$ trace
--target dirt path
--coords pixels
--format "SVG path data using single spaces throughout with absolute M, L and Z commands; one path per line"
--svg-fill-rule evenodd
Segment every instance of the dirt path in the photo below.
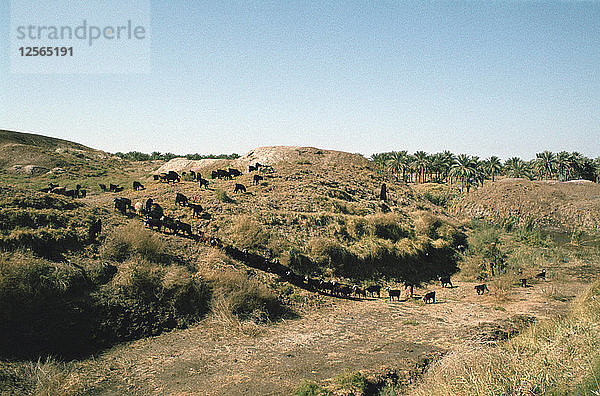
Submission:
M 190 329 L 177 331 L 113 348 L 95 360 L 82 363 L 81 369 L 103 394 L 187 394 L 210 395 L 286 395 L 304 379 L 319 380 L 334 377 L 345 370 L 375 370 L 385 367 L 402 367 L 403 362 L 416 359 L 435 350 L 445 350 L 475 337 L 474 329 L 477 324 L 505 319 L 517 313 L 545 317 L 565 310 L 569 302 L 547 297 L 557 286 L 549 282 L 526 288 L 515 288 L 509 300 L 500 307 L 494 295 L 476 296 L 471 283 L 460 283 L 454 289 L 442 289 L 438 286 L 428 288 L 437 292 L 438 303 L 425 305 L 418 301 L 390 302 L 385 299 L 370 299 L 359 301 L 334 299 L 331 305 L 315 311 L 299 319 L 289 320 L 262 329 L 258 335 L 247 335 L 222 327 L 209 319 Z M 584 288 L 584 283 L 572 282 L 560 285 L 561 295 L 574 295 Z

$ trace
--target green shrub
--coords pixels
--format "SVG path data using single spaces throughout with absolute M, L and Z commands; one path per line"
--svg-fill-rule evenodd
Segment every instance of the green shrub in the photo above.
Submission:
M 293 394 L 296 396 L 318 396 L 326 394 L 324 388 L 320 386 L 316 383 L 312 381 L 303 380 L 301 384 L 295 389 Z
M 368 381 L 360 372 L 356 371 L 345 370 L 344 372 L 338 375 L 335 379 L 336 384 L 343 388 L 348 388 L 360 394 L 364 393 L 368 386 Z
M 234 200 L 230 198 L 224 190 L 220 189 L 216 188 L 218 189 L 215 189 L 215 198 L 219 201 L 226 203 L 232 203 L 235 201 Z

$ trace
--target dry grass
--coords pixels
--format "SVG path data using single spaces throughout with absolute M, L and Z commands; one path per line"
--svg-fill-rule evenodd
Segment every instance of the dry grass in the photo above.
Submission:
M 239 327 L 238 320 L 252 322 L 258 324 L 267 324 L 289 313 L 273 291 L 264 284 L 255 279 L 250 278 L 242 272 L 231 270 L 209 272 L 206 277 L 212 287 L 213 298 L 211 304 L 212 315 L 221 319 L 223 323 L 236 324 L 232 327 Z
M 496 347 L 490 347 L 478 345 L 468 345 L 455 350 L 436 363 L 429 371 L 422 382 L 412 390 L 411 395 L 451 394 L 456 395 L 493 395 L 570 394 L 594 394 L 600 390 L 598 372 L 600 360 L 600 282 L 595 282 L 573 304 L 572 311 L 567 317 L 548 321 L 533 325 L 515 338 Z
M 157 236 L 157 234 L 146 229 L 138 222 L 131 221 L 127 225 L 116 228 L 106 240 L 101 249 L 101 253 L 104 258 L 117 261 L 122 262 L 132 257 L 138 257 L 153 262 L 167 264 L 173 259 L 168 251 L 166 242 Z
M 10 363 L 4 362 L 0 362 L 0 378 L 4 379 L 0 383 L 0 394 L 24 394 L 44 396 L 64 395 L 67 396 L 86 395 L 94 391 L 89 386 L 85 378 L 79 373 L 73 369 L 71 364 L 60 362 L 50 358 L 43 359 L 45 360 L 38 359 L 37 361 Z

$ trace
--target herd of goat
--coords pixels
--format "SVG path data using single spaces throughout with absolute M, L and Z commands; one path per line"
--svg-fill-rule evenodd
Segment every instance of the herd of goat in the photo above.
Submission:
M 360 298 L 375 297 L 380 298 L 382 290 L 387 291 L 387 297 L 391 302 L 395 299 L 399 302 L 404 292 L 400 289 L 384 288 L 380 285 L 374 284 L 365 287 L 344 284 L 334 280 L 325 280 L 299 275 L 288 267 L 281 265 L 277 259 L 271 260 L 259 255 L 224 244 L 218 238 L 210 237 L 200 231 L 194 233 L 191 225 L 173 217 L 166 216 L 161 205 L 149 198 L 144 202 L 133 203 L 129 198 L 119 197 L 113 200 L 114 208 L 124 215 L 136 215 L 143 219 L 146 227 L 166 233 L 188 237 L 205 244 L 224 250 L 226 254 L 252 268 L 278 275 L 282 280 L 311 291 L 344 298 Z M 51 183 L 49 187 L 39 191 L 59 194 L 74 198 L 86 197 L 86 190 L 77 185 L 75 189 L 69 189 Z M 195 203 L 178 191 L 175 195 L 175 205 L 191 208 L 192 218 L 200 218 L 204 209 L 200 203 Z M 243 174 L 238 170 L 230 168 L 226 170 L 220 169 L 211 172 L 211 179 L 230 180 Z M 186 175 L 186 171 L 180 175 L 174 171 L 154 175 L 154 180 L 167 183 L 180 182 Z M 202 178 L 201 173 L 191 170 L 188 179 L 199 183 L 208 189 L 208 180 Z M 125 188 L 114 184 L 98 184 L 102 192 L 121 192 Z M 95 239 L 101 230 L 101 222 L 99 219 L 91 224 L 89 231 L 90 239 Z M 249 166 L 249 172 L 260 170 L 274 172 L 272 167 L 257 163 Z M 436 303 L 436 291 L 424 293 L 423 299 L 425 303 Z M 404 291 L 408 298 L 413 298 L 415 284 L 405 282 Z M 441 287 L 454 287 L 449 276 L 439 276 Z M 489 290 L 486 284 L 473 286 L 477 294 L 482 295 Z M 234 193 L 246 191 L 245 185 L 235 182 Z M 139 181 L 133 181 L 133 191 L 146 189 Z M 546 269 L 534 277 L 545 281 Z M 264 177 L 254 174 L 253 183 L 258 184 Z M 528 287 L 526 278 L 520 278 L 521 286 Z

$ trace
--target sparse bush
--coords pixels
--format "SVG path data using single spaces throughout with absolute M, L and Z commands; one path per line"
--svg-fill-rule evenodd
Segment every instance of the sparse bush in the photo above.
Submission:
M 167 244 L 154 233 L 144 228 L 138 223 L 132 222 L 124 226 L 118 228 L 113 231 L 102 247 L 102 257 L 120 262 L 136 256 L 152 262 L 167 264 L 172 261 L 172 257 L 167 251 Z
M 355 200 L 352 195 L 351 195 L 345 191 L 338 189 L 331 189 L 327 191 L 327 196 L 329 197 L 338 199 L 351 202 Z
M 243 274 L 231 270 L 222 272 L 216 272 L 210 275 L 209 279 L 213 289 L 213 294 L 214 298 L 212 303 L 213 311 L 217 308 L 226 311 L 219 313 L 223 315 L 234 315 L 243 320 L 252 320 L 259 323 L 269 322 L 275 320 L 289 313 L 283 305 L 278 299 L 275 293 L 268 289 L 265 285 L 254 279 L 250 279 Z
M 235 200 L 231 199 L 225 191 L 217 188 L 214 193 L 217 200 L 222 202 L 225 203 L 233 203 L 234 201 Z
M 290 268 L 295 272 L 305 275 L 312 275 L 316 273 L 320 272 L 321 268 L 314 264 L 312 260 L 296 248 L 293 248 L 282 254 L 281 258 L 280 263 Z
M 71 364 L 57 361 L 57 360 L 50 358 L 35 361 L 17 362 L 0 362 L 0 394 L 15 395 L 19 394 L 42 395 L 59 395 L 71 396 L 88 394 L 93 393 L 93 389 L 87 384 L 83 375 L 74 370 Z
M 259 223 L 250 217 L 241 215 L 233 219 L 233 225 L 230 230 L 230 235 L 236 246 L 241 249 L 264 249 L 269 245 L 270 233 L 263 228 Z
M 325 395 L 326 393 L 323 387 L 320 386 L 316 383 L 312 381 L 303 380 L 303 382 L 295 389 L 293 394 L 296 396 L 316 396 Z
M 356 392 L 359 394 L 363 394 L 366 389 L 368 385 L 368 381 L 360 372 L 356 371 L 345 370 L 344 372 L 338 375 L 335 379 L 335 383 L 340 387 L 351 390 L 352 392 Z

